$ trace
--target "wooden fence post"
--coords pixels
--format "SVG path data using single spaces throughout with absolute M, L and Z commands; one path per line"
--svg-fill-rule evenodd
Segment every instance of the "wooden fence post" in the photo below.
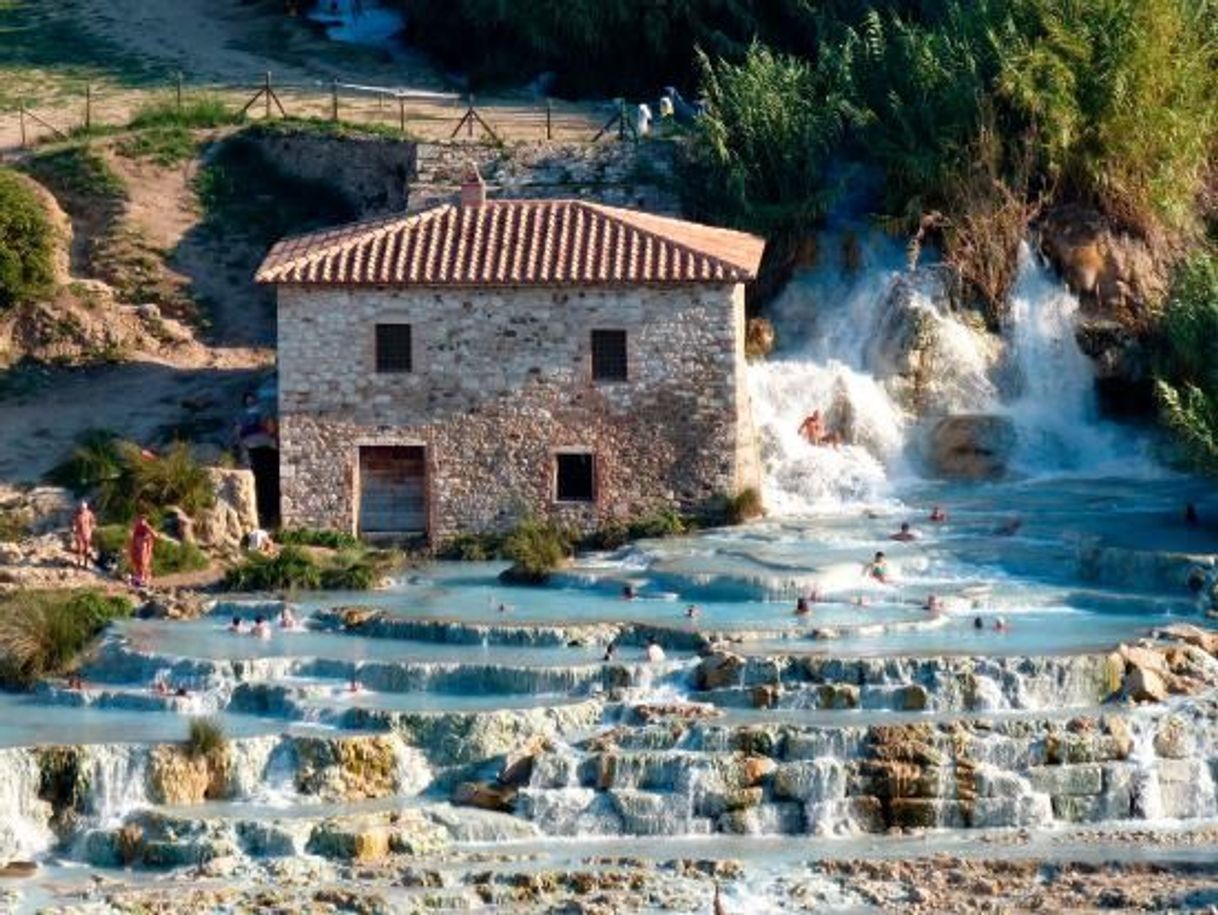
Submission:
M 266 71 L 265 76 L 264 90 L 265 96 L 265 119 L 269 121 L 271 117 L 272 110 L 271 109 L 272 101 L 271 80 L 272 76 L 271 71 Z
M 183 74 L 180 70 L 176 72 L 176 111 L 180 114 L 182 110 L 183 100 Z
M 552 140 L 552 101 L 548 96 L 546 99 L 546 140 Z
M 470 93 L 468 99 L 470 116 L 467 126 L 467 136 L 472 139 L 474 135 L 474 124 L 472 115 L 474 111 L 474 97 L 472 93 Z
M 399 126 L 400 132 L 405 133 L 406 129 L 405 104 L 405 97 L 402 93 L 398 95 L 399 107 Z
M 85 114 L 84 125 L 86 132 L 91 130 L 91 114 L 92 104 L 91 83 L 86 83 L 85 92 Z
M 339 85 L 337 77 L 332 79 L 331 96 L 331 120 L 336 123 L 339 121 Z

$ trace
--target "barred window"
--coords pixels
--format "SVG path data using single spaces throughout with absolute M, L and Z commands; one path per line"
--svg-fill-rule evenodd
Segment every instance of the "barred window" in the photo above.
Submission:
M 591 335 L 592 365 L 592 378 L 596 381 L 624 381 L 628 379 L 627 335 L 625 330 L 592 330 Z
M 594 485 L 594 455 L 590 453 L 561 453 L 556 455 L 556 500 L 562 502 L 591 502 L 595 500 Z
M 375 339 L 376 355 L 376 373 L 410 373 L 412 369 L 411 324 L 377 324 Z

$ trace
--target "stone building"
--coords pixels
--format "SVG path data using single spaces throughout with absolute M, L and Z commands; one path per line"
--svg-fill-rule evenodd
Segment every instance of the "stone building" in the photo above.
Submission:
M 758 486 L 759 465 L 745 376 L 744 285 L 755 278 L 765 243 L 751 235 L 577 200 L 487 200 L 481 179 L 464 185 L 459 203 L 282 240 L 258 270 L 257 281 L 278 286 L 278 348 L 282 517 L 286 525 L 334 528 L 370 535 L 424 533 L 439 541 L 460 532 L 504 530 L 529 513 L 587 529 L 666 507 L 695 510 L 715 496 Z

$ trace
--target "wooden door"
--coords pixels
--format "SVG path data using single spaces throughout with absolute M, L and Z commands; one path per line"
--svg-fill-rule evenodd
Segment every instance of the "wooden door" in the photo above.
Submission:
M 421 446 L 369 446 L 360 448 L 359 457 L 360 462 L 359 529 L 361 534 L 410 534 L 426 532 L 426 472 L 425 449 Z

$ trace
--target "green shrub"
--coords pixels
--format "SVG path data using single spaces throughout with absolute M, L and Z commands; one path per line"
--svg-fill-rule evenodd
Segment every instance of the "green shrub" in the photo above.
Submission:
M 285 546 L 273 557 L 249 553 L 243 562 L 229 570 L 225 578 L 225 585 L 230 590 L 247 591 L 315 590 L 321 587 L 322 569 L 310 554 L 299 546 Z
M 637 519 L 631 522 L 628 527 L 630 539 L 656 539 L 682 535 L 690 531 L 690 522 L 679 513 L 671 509 L 663 509 Z
M 118 201 L 126 198 L 127 190 L 122 180 L 99 153 L 87 143 L 83 143 L 38 153 L 28 160 L 25 167 L 31 174 L 58 194 L 63 193 L 103 201 Z
M 128 126 L 136 131 L 151 128 L 170 128 L 189 129 L 212 128 L 239 123 L 242 119 L 240 113 L 228 106 L 221 97 L 207 95 L 198 95 L 184 99 L 180 108 L 174 98 L 168 98 L 146 104 L 139 108 L 130 121 Z
M 380 578 L 374 565 L 364 559 L 349 559 L 324 567 L 321 572 L 320 587 L 324 590 L 347 591 L 361 591 L 370 590 L 379 582 Z
M 176 505 L 193 517 L 212 506 L 215 498 L 211 478 L 206 469 L 196 461 L 189 445 L 175 441 L 161 456 L 149 457 L 127 453 L 132 470 L 132 491 L 130 495 L 135 511 L 147 512 Z
M 210 718 L 191 718 L 189 724 L 189 729 L 186 744 L 187 753 L 192 758 L 207 758 L 223 752 L 227 746 L 227 738 L 222 726 L 218 720 Z
M 153 455 L 105 430 L 92 430 L 81 435 L 70 456 L 54 467 L 47 475 L 49 481 L 70 489 L 77 494 L 96 493 L 98 510 L 103 520 L 110 522 L 128 522 L 141 512 L 155 518 L 167 507 L 177 506 L 193 517 L 214 505 L 214 492 L 208 471 L 195 460 L 189 445 L 176 441 L 161 455 Z
M 46 475 L 48 482 L 70 489 L 77 497 L 95 491 L 104 484 L 116 480 L 122 472 L 123 460 L 121 441 L 115 433 L 100 429 L 90 429 L 78 436 L 74 447 L 69 457 L 57 464 Z
M 494 534 L 462 533 L 446 541 L 437 552 L 439 558 L 444 559 L 471 562 L 485 562 L 502 556 L 504 537 Z
M 519 523 L 504 539 L 503 554 L 514 563 L 505 575 L 514 580 L 538 583 L 543 581 L 563 564 L 571 550 L 571 543 L 566 534 L 556 525 L 534 519 L 528 519 Z
M 43 203 L 26 181 L 9 169 L 0 168 L 0 311 L 47 293 L 54 284 L 54 234 Z
M 323 530 L 298 528 L 290 528 L 279 531 L 277 538 L 280 544 L 319 547 L 337 550 L 357 548 L 360 544 L 359 538 L 347 532 L 327 529 Z
M 129 599 L 91 591 L 24 591 L 0 596 L 0 682 L 18 686 L 28 686 L 46 676 L 64 672 L 112 619 L 129 616 L 132 606 Z
M 148 129 L 124 138 L 118 142 L 116 147 L 119 153 L 129 158 L 147 159 L 162 167 L 171 167 L 188 161 L 194 158 L 198 152 L 199 142 L 185 127 L 159 127 Z
M 1201 469 L 1218 474 L 1218 255 L 1206 252 L 1181 265 L 1175 274 L 1159 330 L 1160 340 L 1157 362 L 1157 389 L 1162 421 L 1175 435 L 1188 462 Z
M 764 514 L 764 510 L 761 495 L 757 489 L 749 487 L 726 499 L 725 520 L 730 525 L 735 525 L 759 518 Z

